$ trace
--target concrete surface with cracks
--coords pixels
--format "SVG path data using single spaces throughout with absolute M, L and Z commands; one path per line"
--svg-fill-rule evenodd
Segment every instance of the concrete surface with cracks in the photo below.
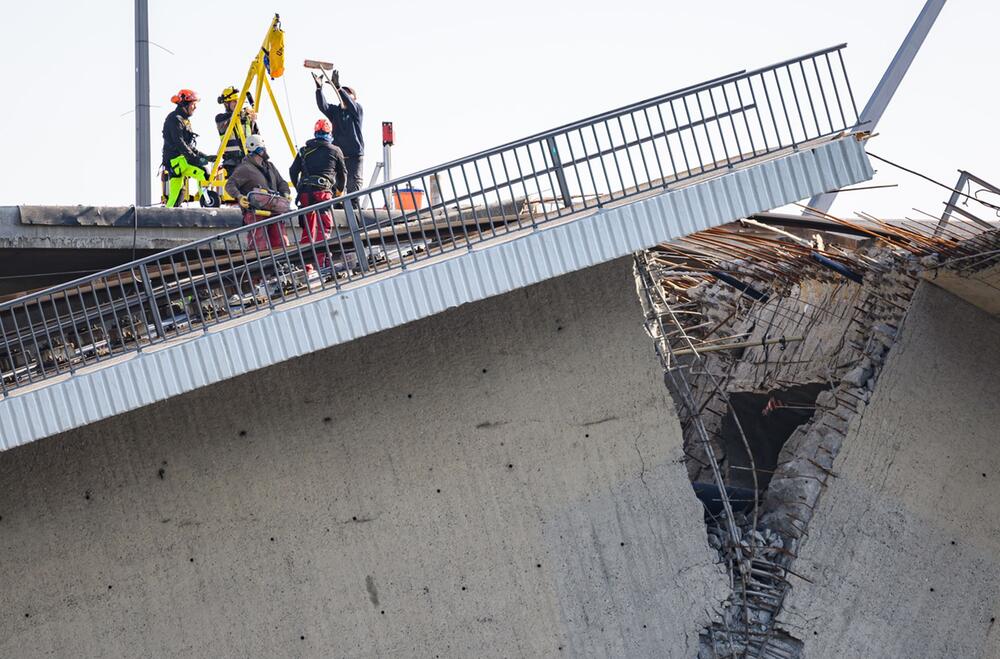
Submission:
M 794 568 L 814 583 L 796 581 L 779 622 L 805 640 L 805 657 L 1000 657 L 1000 632 L 995 621 L 1000 611 L 1000 507 L 997 482 L 1000 477 L 1000 405 L 1000 321 L 933 285 L 920 285 L 866 410 L 854 420 L 833 467 L 836 474 L 821 497 Z
M 728 590 L 706 540 L 701 511 L 682 466 L 680 430 L 643 327 L 629 259 L 621 259 L 243 376 L 5 453 L 0 463 L 0 656 L 509 656 L 692 657 L 708 617 L 707 604 L 719 602 Z

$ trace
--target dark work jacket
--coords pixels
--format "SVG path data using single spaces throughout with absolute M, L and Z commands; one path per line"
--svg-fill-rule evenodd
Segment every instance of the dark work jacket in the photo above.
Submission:
M 362 132 L 363 109 L 361 105 L 352 99 L 348 93 L 341 87 L 339 94 L 345 105 L 346 109 L 339 104 L 335 105 L 328 104 L 324 96 L 322 88 L 316 90 L 316 99 L 318 108 L 331 122 L 333 126 L 333 143 L 340 148 L 345 158 L 357 157 L 364 155 L 364 143 Z
M 183 155 L 191 165 L 198 166 L 202 160 L 209 158 L 198 150 L 196 143 L 197 134 L 193 132 L 189 118 L 179 106 L 166 116 L 162 132 L 164 142 L 162 154 L 162 162 L 165 167 L 169 167 L 169 161 L 178 156 Z
M 223 157 L 223 163 L 231 165 L 233 169 L 246 155 L 235 129 L 226 145 Z M 256 122 L 250 121 L 246 115 L 245 111 L 241 110 L 240 122 L 244 135 L 244 140 L 253 134 L 260 134 Z M 227 110 L 214 116 L 220 138 L 224 136 L 233 112 Z
M 231 196 L 235 198 L 246 195 L 255 189 L 259 188 L 285 195 L 289 195 L 289 187 L 287 183 L 281 176 L 277 169 L 270 160 L 265 160 L 262 165 L 258 165 L 249 156 L 244 158 L 230 175 L 225 186 L 225 191 Z
M 307 141 L 304 147 L 300 149 L 293 162 L 290 169 L 290 180 L 299 192 L 308 192 L 332 189 L 309 181 L 313 177 L 322 176 L 330 181 L 333 191 L 343 191 L 346 181 L 346 168 L 343 155 L 340 149 L 326 140 L 318 138 L 314 138 Z

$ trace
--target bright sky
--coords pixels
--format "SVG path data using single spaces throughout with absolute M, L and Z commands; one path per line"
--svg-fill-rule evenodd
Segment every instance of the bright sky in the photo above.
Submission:
M 300 141 L 305 141 L 318 114 L 313 101 L 313 82 L 301 63 L 305 58 L 335 61 L 344 83 L 355 87 L 365 108 L 366 181 L 381 153 L 380 124 L 387 119 L 395 123 L 394 174 L 400 175 L 721 74 L 760 66 L 847 41 L 846 60 L 859 108 L 863 106 L 923 4 L 922 0 L 735 1 L 593 0 L 512 0 L 494 5 L 456 0 L 358 2 L 348 3 L 259 0 L 185 2 L 149 0 L 151 48 L 152 141 L 154 164 L 159 165 L 160 130 L 177 88 L 192 87 L 204 98 L 193 120 L 203 150 L 215 152 L 215 98 L 226 85 L 240 85 L 275 10 L 280 13 L 286 34 L 286 77 L 272 83 Z M 52 0 L 45 2 L 12 1 L 5 8 L 4 102 L 0 106 L 1 204 L 130 204 L 134 196 L 134 36 L 132 3 L 127 0 Z M 879 126 L 869 149 L 953 185 L 960 167 L 1000 184 L 995 65 L 1000 59 L 998 0 L 952 0 L 944 9 Z M 899 188 L 843 193 L 833 211 L 846 214 L 858 208 L 883 216 L 913 215 L 913 206 L 938 214 L 947 192 L 881 165 L 877 183 L 899 183 Z M 272 113 L 265 113 L 261 126 L 278 166 L 285 171 L 292 157 L 280 145 Z

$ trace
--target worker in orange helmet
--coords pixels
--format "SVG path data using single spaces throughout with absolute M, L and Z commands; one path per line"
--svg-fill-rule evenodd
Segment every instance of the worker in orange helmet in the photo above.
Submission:
M 330 121 L 324 118 L 316 121 L 314 128 L 314 136 L 298 152 L 290 168 L 290 179 L 298 192 L 298 202 L 300 209 L 331 199 L 342 194 L 346 183 L 346 168 L 343 153 L 332 141 L 333 128 Z M 328 206 L 318 211 L 309 211 L 300 216 L 301 233 L 300 244 L 323 242 L 328 238 L 333 226 L 332 208 Z M 317 264 L 320 269 L 326 266 L 328 259 L 328 248 L 324 247 L 317 252 Z
M 195 91 L 188 89 L 182 89 L 170 99 L 177 106 L 166 118 L 162 132 L 164 142 L 162 154 L 162 164 L 168 173 L 169 181 L 167 207 L 175 207 L 181 202 L 180 195 L 186 178 L 195 178 L 201 187 L 208 181 L 207 168 L 211 158 L 197 149 L 196 141 L 197 135 L 192 129 L 190 121 L 200 99 Z

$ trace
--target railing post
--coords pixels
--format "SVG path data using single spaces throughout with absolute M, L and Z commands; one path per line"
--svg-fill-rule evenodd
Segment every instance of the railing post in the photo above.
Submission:
M 558 184 L 565 208 L 572 208 L 572 200 L 561 159 L 559 155 L 556 143 L 553 136 L 546 137 L 546 142 L 556 175 Z
M 354 213 L 353 202 L 352 200 L 343 203 L 346 218 L 354 246 L 360 270 L 364 274 L 368 269 L 368 261 L 366 251 L 363 244 L 357 219 Z
M 146 263 L 140 264 L 140 273 L 146 295 L 149 301 L 150 308 L 157 334 L 162 339 L 166 339 L 158 307 L 153 292 Z
M 964 188 L 969 176 L 967 172 L 960 170 L 960 176 L 958 181 L 955 185 L 949 200 L 945 205 L 945 209 L 939 222 L 936 227 L 933 235 L 936 237 L 940 236 L 948 222 L 952 213 L 951 209 L 957 205 L 961 192 Z
M 3 351 L 0 356 L 5 355 L 10 364 L 11 370 L 12 384 L 16 385 L 17 379 L 13 351 L 8 340 L 6 329 L 2 321 L 2 316 L 0 316 L 0 339 L 2 339 L 2 345 Z M 0 391 L 5 399 L 9 395 L 4 376 L 4 362 L 0 358 Z M 11 312 L 12 317 L 14 312 Z

